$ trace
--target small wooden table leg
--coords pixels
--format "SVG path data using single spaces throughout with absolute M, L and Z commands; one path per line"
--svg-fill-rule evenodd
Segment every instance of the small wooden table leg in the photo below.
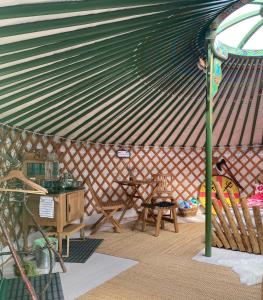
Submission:
M 85 230 L 83 227 L 80 231 L 80 238 L 84 239 L 85 237 Z
M 161 229 L 164 230 L 165 228 L 165 224 L 164 220 L 161 220 Z
M 177 220 L 176 210 L 176 206 L 175 208 L 172 208 L 171 211 L 173 219 L 175 232 L 178 233 L 179 231 Z
M 85 237 L 85 227 L 84 227 L 80 229 L 80 238 L 84 239 Z M 80 224 L 82 224 L 84 220 L 84 217 L 81 217 L 80 220 Z
M 146 206 L 143 210 L 142 215 L 143 213 L 142 227 L 142 231 L 145 231 L 146 227 L 146 223 L 148 215 L 148 209 Z
M 58 251 L 62 256 L 62 235 L 59 231 L 58 234 Z
M 139 212 L 138 216 L 132 228 L 132 230 L 134 230 L 138 227 L 137 226 L 142 219 L 143 215 L 144 212 L 142 211 L 140 212 Z
M 28 243 L 28 235 L 29 229 L 28 225 L 25 225 L 24 223 L 23 228 L 23 233 L 24 247 L 24 251 L 28 251 L 29 250 Z
M 67 243 L 66 256 L 69 257 L 69 235 L 66 236 Z

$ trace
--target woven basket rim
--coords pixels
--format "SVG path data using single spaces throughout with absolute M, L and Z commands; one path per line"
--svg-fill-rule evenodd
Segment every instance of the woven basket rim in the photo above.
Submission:
M 180 208 L 179 206 L 179 210 L 189 211 L 193 211 L 198 209 L 198 206 L 190 208 Z
M 188 217 L 195 216 L 197 214 L 198 206 L 197 207 L 187 208 L 179 208 L 179 213 L 182 217 L 186 217 L 190 216 Z

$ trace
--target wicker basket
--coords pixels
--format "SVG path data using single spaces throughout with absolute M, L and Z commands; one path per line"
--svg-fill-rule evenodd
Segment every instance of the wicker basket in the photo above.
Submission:
M 183 209 L 181 208 L 177 209 L 179 210 L 179 215 L 183 217 L 188 217 L 195 216 L 197 214 L 198 206 L 195 206 L 191 208 L 187 208 Z

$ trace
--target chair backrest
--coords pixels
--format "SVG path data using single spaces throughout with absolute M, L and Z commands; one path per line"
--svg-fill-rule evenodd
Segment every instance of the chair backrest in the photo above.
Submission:
M 263 170 L 258 176 L 257 178 L 257 182 L 261 184 L 263 184 Z
M 174 179 L 173 175 L 169 173 L 164 173 L 166 174 L 157 173 L 159 174 L 152 174 L 153 181 L 154 180 L 156 180 L 160 182 L 156 190 L 156 192 L 161 193 L 169 192 L 173 192 L 173 188 L 172 184 Z
M 84 180 L 84 184 L 85 183 L 87 184 L 89 189 L 96 204 L 96 206 L 100 207 L 102 206 L 102 202 L 100 198 L 98 197 L 93 188 L 91 182 L 88 177 Z

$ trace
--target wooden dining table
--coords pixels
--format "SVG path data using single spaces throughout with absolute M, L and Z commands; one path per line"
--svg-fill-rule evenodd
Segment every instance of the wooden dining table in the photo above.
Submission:
M 114 180 L 114 182 L 119 184 L 122 188 L 127 196 L 127 200 L 125 202 L 125 208 L 122 213 L 120 217 L 119 222 L 121 221 L 128 209 L 134 208 L 134 209 L 139 216 L 140 214 L 141 203 L 150 203 L 152 198 L 153 194 L 155 191 L 160 182 L 160 181 L 155 180 L 151 179 L 145 179 L 141 180 L 135 179 L 131 179 L 133 180 Z M 140 189 L 143 186 L 150 187 L 150 192 L 145 196 Z

